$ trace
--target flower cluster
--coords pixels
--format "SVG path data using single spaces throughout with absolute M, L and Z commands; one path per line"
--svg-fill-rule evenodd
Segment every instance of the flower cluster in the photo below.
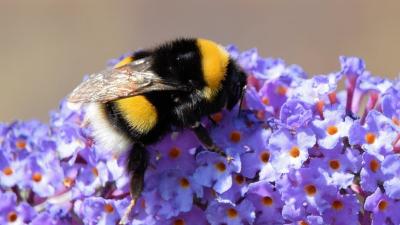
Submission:
M 212 152 L 206 151 L 191 131 L 185 130 L 168 134 L 158 143 L 147 147 L 150 154 L 150 163 L 146 174 L 144 191 L 130 214 L 129 223 L 151 225 L 171 224 L 175 225 L 262 224 L 299 224 L 303 225 L 338 224 L 400 224 L 400 124 L 400 82 L 387 80 L 373 75 L 367 70 L 363 60 L 355 57 L 340 57 L 341 69 L 332 73 L 309 77 L 298 65 L 286 65 L 282 59 L 263 58 L 253 49 L 240 53 L 234 46 L 227 46 L 228 51 L 249 74 L 247 88 L 242 109 L 220 112 L 203 121 L 217 145 L 234 158 L 232 162 Z M 8 124 L 0 124 L 0 224 L 115 224 L 119 222 L 130 201 L 129 190 L 129 178 L 124 169 L 125 156 L 116 158 L 92 139 L 90 127 L 84 123 L 84 109 L 73 107 L 63 100 L 59 110 L 52 112 L 49 125 L 36 121 L 18 121 Z M 343 90 L 337 89 L 341 80 L 346 84 Z

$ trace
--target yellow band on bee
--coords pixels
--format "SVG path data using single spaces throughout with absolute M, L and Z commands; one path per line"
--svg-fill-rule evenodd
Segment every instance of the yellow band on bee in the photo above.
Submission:
M 130 63 L 134 61 L 134 58 L 131 56 L 127 56 L 129 57 L 126 57 L 117 63 L 113 68 L 115 69 L 121 67 Z
M 155 106 L 144 96 L 139 95 L 139 96 L 130 97 L 117 100 L 116 102 L 123 116 L 132 128 L 142 133 L 146 133 L 152 129 L 157 123 L 158 115 Z
M 198 39 L 197 44 L 201 55 L 202 69 L 205 81 L 208 87 L 204 91 L 207 98 L 212 98 L 218 91 L 221 87 L 221 82 L 224 80 L 229 59 L 229 55 L 227 51 L 221 46 L 209 40 L 203 39 Z

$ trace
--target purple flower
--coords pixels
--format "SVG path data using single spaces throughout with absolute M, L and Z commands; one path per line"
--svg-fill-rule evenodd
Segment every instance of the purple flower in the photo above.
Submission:
M 302 168 L 298 170 L 291 170 L 290 173 L 286 174 L 280 179 L 276 181 L 276 186 L 280 193 L 285 204 L 283 211 L 288 219 L 297 219 L 304 215 L 304 211 L 315 214 L 320 213 L 329 207 L 329 202 L 323 197 L 328 193 L 333 192 L 333 193 L 337 192 L 337 188 L 327 185 L 324 177 L 316 170 L 309 168 Z
M 109 200 L 98 197 L 91 197 L 83 200 L 83 201 L 79 200 L 75 202 L 74 208 L 74 212 L 82 219 L 85 224 L 116 224 L 120 219 L 125 209 L 129 205 L 129 201 L 127 199 L 118 201 L 114 200 Z
M 254 207 L 251 202 L 247 200 L 243 200 L 239 205 L 235 205 L 235 204 L 227 200 L 218 200 L 218 199 L 210 203 L 206 210 L 206 215 L 208 222 L 212 225 L 218 225 L 222 223 L 229 225 L 252 224 L 255 218 Z
M 203 210 L 202 210 L 197 207 L 193 207 L 191 211 L 179 214 L 179 215 L 166 221 L 160 221 L 156 224 L 159 225 L 169 224 L 178 225 L 182 225 L 186 224 L 195 225 L 200 225 L 207 224 L 207 221 Z M 145 223 L 146 225 L 149 223 Z
M 358 224 L 358 214 L 360 209 L 360 205 L 355 195 L 355 194 L 346 195 L 342 195 L 338 193 L 329 195 L 323 198 L 327 200 L 330 206 L 325 209 L 322 214 L 325 222 L 329 224 Z
M 364 208 L 368 211 L 372 212 L 372 224 L 375 225 L 385 224 L 387 220 L 394 224 L 400 224 L 400 217 L 399 213 L 400 207 L 400 203 L 391 199 L 385 194 L 381 192 L 378 187 L 375 192 L 371 195 L 366 198 Z
M 176 216 L 182 212 L 186 212 L 190 211 L 193 205 L 193 197 L 202 198 L 203 196 L 203 189 L 189 174 L 185 174 L 182 170 L 171 169 L 163 172 L 153 178 L 158 192 L 160 196 L 163 201 L 159 203 L 162 209 L 168 205 L 167 215 L 164 214 L 165 218 L 169 218 L 172 216 Z M 163 213 L 159 214 L 162 215 Z
M 360 121 L 355 121 L 353 125 L 351 126 L 349 134 L 349 140 L 351 145 L 360 145 L 365 151 L 383 161 L 384 156 L 391 153 L 393 149 L 393 142 L 397 136 L 398 128 L 394 126 L 393 122 L 382 114 L 377 111 L 373 110 L 368 113 L 366 120 L 366 125 L 361 125 Z
M 26 223 L 32 219 L 35 215 L 36 214 L 34 210 L 28 203 L 24 202 L 17 204 L 17 199 L 16 195 L 12 192 L 4 192 L 0 190 L 0 224 L 22 224 Z
M 382 171 L 385 176 L 381 177 L 386 179 L 385 180 L 383 185 L 385 190 L 385 193 L 391 198 L 396 199 L 400 198 L 400 164 L 399 162 L 400 158 L 398 154 L 394 154 L 386 157 L 382 163 Z
M 360 156 L 358 152 L 351 149 L 345 149 L 342 145 L 338 145 L 335 149 L 329 150 L 324 150 L 323 153 L 324 157 L 311 159 L 309 168 L 318 171 L 325 177 L 327 184 L 341 188 L 346 188 L 350 186 L 353 182 L 355 175 L 360 169 L 361 165 Z
M 228 190 L 232 185 L 232 172 L 240 172 L 240 165 L 236 164 L 241 162 L 239 161 L 241 160 L 237 157 L 234 158 L 233 162 L 229 163 L 224 158 L 217 154 L 212 152 L 200 152 L 197 157 L 198 168 L 196 170 L 193 175 L 194 181 L 206 187 L 211 187 L 218 193 L 222 193 Z
M 148 148 L 151 154 L 151 158 L 150 160 L 152 164 L 157 166 L 157 170 L 161 171 L 169 169 L 176 169 L 181 170 L 186 173 L 193 173 L 195 169 L 195 159 L 194 155 L 196 148 L 201 145 L 198 140 L 196 136 L 190 131 L 185 131 L 178 133 L 176 132 L 169 135 L 155 145 Z
M 282 224 L 284 220 L 283 219 L 281 214 L 281 210 L 283 206 L 283 203 L 280 195 L 273 185 L 265 181 L 259 181 L 250 185 L 247 195 L 247 199 L 251 201 L 254 205 L 257 216 L 255 223 L 258 224 Z
M 271 155 L 271 164 L 278 172 L 285 173 L 289 172 L 290 169 L 299 169 L 308 158 L 308 149 L 314 146 L 316 142 L 315 134 L 309 129 L 301 129 L 297 130 L 296 134 L 290 132 L 290 130 L 282 128 L 277 131 L 271 135 L 269 142 L 269 149 L 274 152 Z
M 362 168 L 360 174 L 361 181 L 360 182 L 361 186 L 364 191 L 372 192 L 377 188 L 379 183 L 386 179 L 383 173 L 381 168 L 382 162 L 377 158 L 365 152 L 362 156 L 363 159 L 362 164 Z
M 345 112 L 343 108 L 336 109 L 332 108 L 324 111 L 324 119 L 322 120 L 317 119 L 312 122 L 314 131 L 318 138 L 318 145 L 323 148 L 328 149 L 333 149 L 337 144 L 343 140 L 343 138 L 348 136 L 350 128 L 353 122 L 349 117 L 345 117 Z
M 296 100 L 288 100 L 287 102 L 282 105 L 280 113 L 280 120 L 290 128 L 295 129 L 297 129 L 301 127 L 306 127 L 312 119 L 313 117 L 313 113 L 310 106 L 306 104 L 303 102 Z
M 257 173 L 261 180 L 274 181 L 279 175 L 272 166 L 270 161 L 272 152 L 268 147 L 268 140 L 271 135 L 271 131 L 268 129 L 264 129 L 260 128 L 255 132 L 250 137 L 246 139 L 245 143 L 250 149 L 250 150 L 241 155 L 242 166 L 241 173 L 244 176 L 250 178 L 254 178 Z

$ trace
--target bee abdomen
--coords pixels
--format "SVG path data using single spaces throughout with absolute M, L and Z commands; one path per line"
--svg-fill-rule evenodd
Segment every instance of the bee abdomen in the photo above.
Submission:
M 120 99 L 115 101 L 116 106 L 121 114 L 121 116 L 125 119 L 128 124 L 129 128 L 136 130 L 137 132 L 145 134 L 149 132 L 154 128 L 157 123 L 158 119 L 158 113 L 156 108 L 144 95 L 142 95 L 132 97 Z
M 118 155 L 123 152 L 129 149 L 132 144 L 132 142 L 130 138 L 110 121 L 107 110 L 106 109 L 106 105 L 101 103 L 92 103 L 87 106 L 86 112 L 86 116 L 89 120 L 91 126 L 93 130 L 93 134 L 96 142 L 106 150 L 112 151 L 113 154 Z

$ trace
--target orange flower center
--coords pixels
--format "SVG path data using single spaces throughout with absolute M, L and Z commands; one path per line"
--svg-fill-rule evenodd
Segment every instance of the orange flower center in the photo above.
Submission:
M 388 206 L 388 202 L 385 200 L 380 200 L 379 204 L 378 202 L 378 207 L 380 211 L 382 211 L 386 210 Z
M 287 88 L 285 86 L 281 85 L 279 85 L 276 90 L 279 95 L 285 96 L 287 92 Z
M 298 222 L 298 225 L 309 225 L 309 223 L 303 220 L 302 220 Z
M 371 171 L 375 173 L 376 172 L 378 171 L 380 167 L 380 163 L 375 159 L 372 159 L 369 164 Z
M 329 163 L 330 168 L 334 170 L 336 170 L 340 168 L 340 166 L 341 166 L 339 161 L 337 160 L 330 160 Z
M 7 176 L 9 176 L 13 174 L 13 172 L 12 168 L 8 167 L 7 167 L 3 169 L 3 173 Z
M 392 119 L 392 121 L 395 125 L 400 126 L 400 120 L 395 116 L 393 116 Z
M 19 140 L 17 140 L 15 144 L 18 149 L 21 150 L 26 148 L 26 141 L 21 139 Z
M 264 151 L 262 152 L 261 152 L 260 156 L 260 160 L 264 163 L 268 163 L 270 158 L 270 153 L 268 151 Z
M 243 176 L 239 174 L 238 173 L 235 177 L 235 181 L 240 185 L 243 184 L 244 180 L 245 180 Z
M 262 204 L 265 206 L 271 206 L 273 203 L 273 199 L 271 197 L 267 196 L 266 196 L 262 198 Z
M 224 172 L 226 170 L 226 166 L 223 162 L 219 162 L 214 165 L 216 169 L 220 172 Z
M 229 208 L 226 213 L 227 213 L 227 216 L 231 219 L 233 219 L 237 217 L 238 215 L 237 211 L 233 208 Z
M 336 200 L 332 202 L 332 208 L 336 210 L 341 210 L 343 207 L 343 203 L 341 201 L 337 200 Z
M 175 159 L 179 157 L 181 153 L 181 150 L 179 148 L 175 147 L 171 148 L 168 154 L 171 159 Z
M 104 205 L 104 211 L 107 213 L 112 213 L 114 211 L 114 207 L 110 204 L 108 203 Z
M 16 213 L 17 212 L 11 211 L 13 212 L 9 212 L 7 216 L 7 221 L 10 222 L 14 222 L 16 221 L 18 217 Z
M 190 186 L 190 182 L 185 178 L 181 178 L 179 184 L 180 182 L 180 186 L 183 188 L 188 188 Z
M 373 133 L 369 132 L 365 135 L 365 139 L 366 143 L 371 144 L 373 144 L 375 141 L 376 137 Z
M 270 104 L 270 100 L 266 97 L 262 97 L 262 100 L 261 100 L 264 105 L 269 105 Z
M 238 143 L 241 139 L 241 133 L 238 131 L 232 131 L 230 134 L 230 140 L 235 143 Z
M 36 172 L 32 175 L 32 180 L 38 183 L 39 182 L 42 180 L 42 175 L 40 174 L 42 173 Z
M 256 114 L 256 118 L 260 120 L 264 120 L 265 118 L 265 111 L 261 110 L 257 110 L 255 116 Z
M 176 219 L 173 224 L 174 225 L 185 225 L 185 223 L 183 219 Z
M 63 181 L 64 186 L 68 188 L 72 186 L 74 180 L 73 179 L 69 177 L 65 177 Z
M 294 148 L 293 146 L 289 152 L 290 156 L 293 156 L 291 157 L 295 158 L 299 157 L 300 153 L 300 151 L 298 147 L 296 146 L 294 146 Z
M 327 129 L 326 130 L 329 135 L 333 135 L 337 133 L 338 132 L 338 128 L 335 126 L 334 125 L 327 127 Z
M 314 196 L 316 194 L 317 190 L 317 189 L 314 185 L 310 184 L 311 185 L 306 185 L 304 189 L 307 195 L 310 196 Z
M 97 168 L 95 167 L 92 168 L 92 174 L 93 172 L 94 176 L 98 177 L 99 176 L 99 172 Z
M 211 116 L 211 117 L 213 120 L 214 121 L 217 123 L 221 122 L 223 118 L 223 114 L 221 112 L 217 112 L 219 113 L 216 113 L 212 115 Z

